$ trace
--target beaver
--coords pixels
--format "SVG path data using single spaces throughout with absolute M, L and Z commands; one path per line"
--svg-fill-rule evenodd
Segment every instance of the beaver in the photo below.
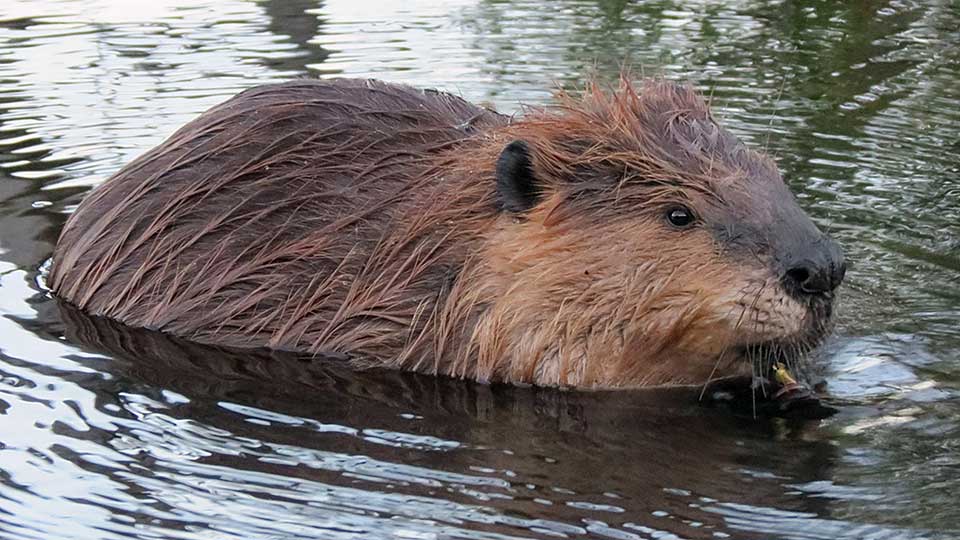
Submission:
M 846 272 L 842 251 L 800 208 L 771 158 L 751 149 L 717 122 L 705 100 L 691 85 L 658 78 L 637 83 L 624 76 L 618 85 L 589 84 L 581 94 L 560 93 L 554 105 L 526 108 L 521 116 L 506 116 L 448 93 L 371 80 L 301 80 L 252 88 L 207 111 L 94 189 L 68 218 L 54 252 L 48 282 L 53 294 L 83 312 L 209 344 L 341 356 L 357 367 L 382 366 L 476 380 L 587 388 L 614 388 L 703 383 L 712 378 L 750 372 L 761 358 L 795 361 L 820 342 L 829 330 L 837 289 Z

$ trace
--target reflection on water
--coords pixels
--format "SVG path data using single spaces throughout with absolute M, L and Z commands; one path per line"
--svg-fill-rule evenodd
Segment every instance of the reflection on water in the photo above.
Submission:
M 490 1 L 153 0 L 149 1 L 7 0 L 0 7 L 0 538 L 759 538 L 956 538 L 960 530 L 953 494 L 960 488 L 960 288 L 960 11 L 950 1 L 634 2 L 620 0 Z M 612 78 L 626 62 L 634 72 L 690 78 L 708 93 L 728 127 L 774 154 L 805 208 L 844 245 L 852 262 L 838 333 L 819 359 L 841 414 L 817 426 L 762 421 L 696 405 L 682 392 L 577 393 L 476 385 L 396 373 L 351 373 L 330 362 L 203 348 L 144 332 L 129 332 L 64 311 L 43 292 L 42 272 L 65 216 L 91 187 L 213 103 L 254 84 L 303 76 L 370 76 L 444 88 L 511 113 L 523 102 L 544 103 L 556 85 L 575 88 L 588 77 Z

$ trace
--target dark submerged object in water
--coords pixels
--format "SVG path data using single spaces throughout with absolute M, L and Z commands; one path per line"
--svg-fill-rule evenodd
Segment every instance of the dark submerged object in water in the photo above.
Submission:
M 192 397 L 258 401 L 266 399 L 309 405 L 318 412 L 328 413 L 333 404 L 374 401 L 386 410 L 384 423 L 394 422 L 397 408 L 423 415 L 447 414 L 479 421 L 495 407 L 506 411 L 530 407 L 532 414 L 558 418 L 578 412 L 592 418 L 616 409 L 620 429 L 642 417 L 652 424 L 663 424 L 654 417 L 703 415 L 702 408 L 723 410 L 736 416 L 765 419 L 778 417 L 793 420 L 819 420 L 837 412 L 806 390 L 803 396 L 778 394 L 779 382 L 770 379 L 739 376 L 716 379 L 707 384 L 649 388 L 635 393 L 620 390 L 579 392 L 560 389 L 503 385 L 482 385 L 390 369 L 354 370 L 343 356 L 317 356 L 260 348 L 236 348 L 201 344 L 155 331 L 132 327 L 104 318 L 91 316 L 64 302 L 56 303 L 66 339 L 91 351 L 109 355 L 114 366 L 108 370 L 163 388 L 172 389 Z M 567 426 L 590 422 L 589 418 L 562 419 Z M 273 403 L 265 407 L 272 410 L 285 408 Z M 702 421 L 710 425 L 709 416 Z
M 592 86 L 580 99 L 561 94 L 558 107 L 531 110 L 520 119 L 511 119 L 448 94 L 379 82 L 344 80 L 294 82 L 250 89 L 205 113 L 95 189 L 68 220 L 56 249 L 49 283 L 57 296 L 89 314 L 210 344 L 344 355 L 354 366 L 382 366 L 482 380 L 602 388 L 704 383 L 713 378 L 750 373 L 759 346 L 791 362 L 816 345 L 829 330 L 835 291 L 845 272 L 840 248 L 820 232 L 797 205 L 770 159 L 749 149 L 716 123 L 702 98 L 689 87 L 659 80 L 608 92 Z

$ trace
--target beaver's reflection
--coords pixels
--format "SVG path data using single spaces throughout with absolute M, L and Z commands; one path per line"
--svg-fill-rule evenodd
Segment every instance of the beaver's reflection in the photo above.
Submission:
M 630 523 L 676 532 L 687 538 L 709 538 L 725 525 L 722 516 L 708 509 L 722 502 L 823 514 L 827 511 L 825 500 L 800 496 L 791 485 L 827 479 L 835 456 L 835 447 L 822 439 L 816 426 L 763 421 L 697 405 L 698 389 L 591 392 L 575 392 L 501 385 L 489 386 L 397 371 L 352 372 L 335 359 L 307 360 L 283 353 L 240 351 L 199 345 L 154 332 L 127 328 L 103 319 L 91 318 L 61 303 L 68 340 L 113 356 L 116 374 L 186 395 L 191 400 L 169 412 L 266 443 L 367 457 L 380 462 L 411 465 L 458 474 L 495 477 L 509 482 L 476 489 L 492 491 L 479 503 L 516 517 L 550 520 L 582 526 L 585 520 L 601 520 L 612 527 Z M 358 479 L 328 470 L 266 463 L 253 456 L 212 454 L 203 461 L 227 467 L 356 486 Z M 261 426 L 220 406 L 224 401 L 359 430 L 360 436 L 334 436 L 280 424 Z M 459 446 L 441 450 L 416 444 L 372 444 L 362 436 L 381 430 L 458 442 Z M 477 492 L 397 482 L 386 489 L 477 505 Z

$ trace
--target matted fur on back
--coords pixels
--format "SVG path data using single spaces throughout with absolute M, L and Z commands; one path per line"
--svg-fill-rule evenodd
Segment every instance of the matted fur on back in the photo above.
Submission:
M 58 296 L 89 313 L 206 342 L 240 346 L 262 346 L 311 352 L 346 349 L 372 354 L 400 349 L 416 319 L 433 306 L 445 280 L 453 277 L 472 241 L 471 223 L 496 212 L 486 190 L 442 186 L 449 179 L 437 174 L 437 158 L 485 128 L 505 124 L 507 118 L 448 94 L 370 81 L 347 80 L 303 81 L 253 88 L 208 111 L 98 187 L 70 218 L 59 242 L 49 283 Z

